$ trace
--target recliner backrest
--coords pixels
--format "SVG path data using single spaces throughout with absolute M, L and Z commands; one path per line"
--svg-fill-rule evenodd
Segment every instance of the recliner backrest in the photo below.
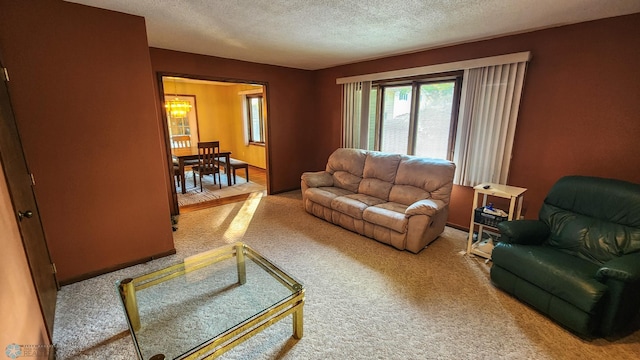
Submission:
M 568 176 L 560 179 L 552 188 L 545 199 L 538 217 L 550 227 L 551 234 L 545 245 L 553 246 L 573 255 L 601 264 L 613 258 L 640 250 L 640 185 L 619 180 L 582 176 Z
M 327 162 L 326 171 L 332 175 L 334 182 L 334 186 L 354 192 L 357 192 L 360 184 L 362 180 L 365 162 L 368 153 L 364 150 L 349 148 L 339 148 L 331 154 Z
M 422 158 L 413 156 L 403 155 L 402 160 L 399 165 L 394 185 L 389 195 L 389 200 L 398 203 L 409 205 L 416 201 L 423 199 L 430 199 L 443 201 L 445 205 L 449 203 L 453 185 L 453 180 L 455 172 L 455 164 L 447 160 L 440 159 Z
M 399 164 L 402 158 L 401 154 L 396 154 L 373 151 L 368 151 L 365 162 L 363 172 L 363 178 L 359 185 L 358 193 L 369 195 L 387 201 L 396 176 Z

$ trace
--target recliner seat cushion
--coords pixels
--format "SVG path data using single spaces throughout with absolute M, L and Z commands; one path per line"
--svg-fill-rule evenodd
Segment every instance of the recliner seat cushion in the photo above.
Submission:
M 365 209 L 370 206 L 379 204 L 384 202 L 383 200 L 363 194 L 353 194 L 349 195 L 336 197 L 332 200 L 330 205 L 332 209 L 360 220 L 363 218 L 362 214 Z
M 599 266 L 589 261 L 558 251 L 552 247 L 527 245 L 514 245 L 506 243 L 499 243 L 493 250 L 491 259 L 502 268 L 575 306 L 583 311 L 590 313 L 594 312 L 608 289 L 606 285 L 599 282 L 594 278 Z
M 407 229 L 408 219 L 405 215 L 406 205 L 391 202 L 387 202 L 381 204 L 369 207 L 363 212 L 363 219 L 368 222 L 391 229 L 399 233 L 405 233 Z
M 331 208 L 331 204 L 332 200 L 339 196 L 343 196 L 353 194 L 353 193 L 347 190 L 336 187 L 320 187 L 318 188 L 310 188 L 305 191 L 306 198 L 312 201 L 328 208 Z

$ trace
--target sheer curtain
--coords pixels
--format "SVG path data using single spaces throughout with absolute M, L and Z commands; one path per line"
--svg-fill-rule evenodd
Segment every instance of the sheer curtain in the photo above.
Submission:
M 343 83 L 342 136 L 342 147 L 367 149 L 368 145 L 368 140 L 369 96 L 371 88 L 371 81 L 365 81 L 363 82 Z
M 466 186 L 474 186 L 483 182 L 506 184 L 508 175 L 518 112 L 527 62 L 513 63 L 479 68 L 467 69 L 464 74 L 454 160 L 457 166 L 454 183 Z

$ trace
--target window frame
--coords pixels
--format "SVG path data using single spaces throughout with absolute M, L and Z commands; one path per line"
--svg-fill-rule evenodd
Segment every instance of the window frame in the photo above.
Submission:
M 372 92 L 375 87 L 376 95 L 376 106 L 374 142 L 374 150 L 380 151 L 382 139 L 383 120 L 382 116 L 384 104 L 384 87 L 411 86 L 412 90 L 412 94 L 410 110 L 408 139 L 406 153 L 408 155 L 415 155 L 415 149 L 418 123 L 417 118 L 420 104 L 418 100 L 420 86 L 426 84 L 434 84 L 446 82 L 454 82 L 454 90 L 452 102 L 450 126 L 447 153 L 447 160 L 452 161 L 454 157 L 455 143 L 457 135 L 457 128 L 459 113 L 462 88 L 463 71 L 454 72 L 424 77 L 425 76 L 401 79 L 395 79 L 372 82 Z
M 264 97 L 262 93 L 258 94 L 246 94 L 245 97 L 246 114 L 247 128 L 247 135 L 248 143 L 252 144 L 265 146 L 264 111 Z M 259 99 L 259 113 L 258 113 L 260 141 L 256 141 L 253 137 L 254 131 L 253 127 L 252 114 L 253 113 L 251 101 L 256 98 Z

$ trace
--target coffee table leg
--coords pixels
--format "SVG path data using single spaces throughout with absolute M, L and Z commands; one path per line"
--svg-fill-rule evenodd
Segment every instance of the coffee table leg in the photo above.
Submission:
M 244 245 L 240 244 L 239 243 L 236 247 L 237 269 L 238 267 L 238 280 L 241 285 L 245 284 L 246 282 L 246 269 L 245 262 L 244 249 Z
M 127 278 L 121 282 L 119 287 L 121 296 L 132 328 L 136 331 L 140 329 L 141 325 L 137 304 L 136 296 L 135 291 L 135 287 L 133 283 L 133 279 Z
M 300 303 L 298 306 L 298 310 L 296 310 L 293 314 L 293 337 L 296 339 L 301 339 L 303 336 L 303 304 L 305 303 Z

